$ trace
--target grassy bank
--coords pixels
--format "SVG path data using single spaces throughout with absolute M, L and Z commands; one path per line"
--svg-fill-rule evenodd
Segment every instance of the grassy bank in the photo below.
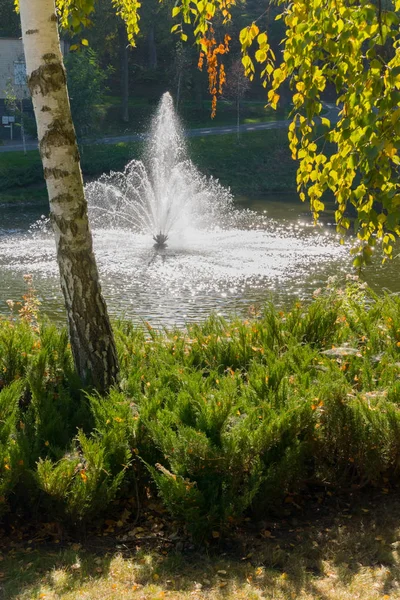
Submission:
M 194 163 L 198 166 L 200 170 L 217 178 L 225 185 L 231 187 L 233 194 L 255 196 L 273 192 L 296 191 L 296 175 L 297 163 L 293 161 L 288 146 L 287 131 L 276 129 L 242 134 L 238 143 L 236 135 L 213 136 L 191 139 L 189 143 L 189 153 Z
M 398 549 L 400 541 L 399 513 L 400 503 L 395 494 L 382 494 L 353 501 L 350 506 L 342 502 L 326 508 L 324 499 L 300 510 L 293 508 L 293 515 L 284 522 L 269 522 L 257 529 L 239 531 L 228 545 L 217 543 L 205 553 L 189 544 L 181 550 L 182 541 L 169 538 L 170 532 L 145 540 L 139 534 L 127 536 L 130 541 L 122 543 L 117 540 L 124 528 L 116 526 L 117 533 L 90 535 L 82 539 L 63 538 L 56 543 L 48 530 L 34 533 L 15 531 L 13 539 L 4 539 L 0 547 L 0 593 L 3 600 L 107 600 L 111 599 L 152 600 L 223 600 L 398 600 L 400 596 L 398 585 L 400 570 Z
M 220 179 L 223 184 L 231 187 L 234 194 L 243 195 L 260 195 L 275 191 L 295 191 L 295 180 L 296 164 L 290 157 L 286 132 L 281 130 L 268 130 L 264 131 L 242 134 L 238 143 L 235 135 L 207 136 L 202 138 L 192 138 L 188 140 L 189 153 L 193 161 L 202 172 Z M 38 151 L 29 151 L 26 156 L 18 152 L 2 153 L 0 161 L 0 202 L 14 203 L 30 201 L 37 202 L 42 198 L 46 202 L 45 189 L 32 195 L 27 186 L 37 185 L 43 182 L 43 172 Z M 96 145 L 84 146 L 81 150 L 81 161 L 83 173 L 86 178 L 92 178 L 111 170 L 122 170 L 129 160 L 140 157 L 143 150 L 143 143 L 121 143 L 114 145 Z

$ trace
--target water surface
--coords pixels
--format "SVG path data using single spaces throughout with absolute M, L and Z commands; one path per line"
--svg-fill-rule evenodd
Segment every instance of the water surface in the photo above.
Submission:
M 320 227 L 314 227 L 306 206 L 290 197 L 281 195 L 257 200 L 239 199 L 236 206 L 251 208 L 255 219 L 247 217 L 240 226 L 206 231 L 191 229 L 172 233 L 166 250 L 156 251 L 150 236 L 119 229 L 95 229 L 94 244 L 104 292 L 111 314 L 115 317 L 127 317 L 136 321 L 149 320 L 154 326 L 169 325 L 181 326 L 186 322 L 203 318 L 214 311 L 224 315 L 234 313 L 247 314 L 250 307 L 271 300 L 278 305 L 286 305 L 295 299 L 310 299 L 314 290 L 324 285 L 329 276 L 351 272 L 351 260 L 346 247 L 340 246 L 333 226 L 326 223 Z M 42 311 L 59 322 L 64 322 L 64 310 L 59 285 L 53 235 L 32 224 L 41 217 L 42 208 L 3 208 L 0 230 L 0 311 L 7 312 L 6 299 L 18 300 L 25 290 L 23 274 L 31 272 L 42 303 Z M 382 268 L 378 260 L 366 271 L 366 279 L 377 291 L 384 287 L 396 292 L 400 291 L 397 275 L 398 262 L 396 259 Z

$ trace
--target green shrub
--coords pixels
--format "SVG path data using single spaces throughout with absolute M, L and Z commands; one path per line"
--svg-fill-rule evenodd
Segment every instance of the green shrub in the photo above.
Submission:
M 115 499 L 118 490 L 122 482 L 129 460 L 129 452 L 126 453 L 124 463 L 120 464 L 116 473 L 112 473 L 112 461 L 110 455 L 101 439 L 94 436 L 88 437 L 80 431 L 70 452 L 57 462 L 53 462 L 49 459 L 40 459 L 37 465 L 36 478 L 39 489 L 46 493 L 44 503 L 49 505 L 50 511 L 64 517 L 68 516 L 73 523 L 90 518 L 98 517 L 108 506 L 111 501 Z M 48 499 L 49 497 L 53 502 L 49 504 Z
M 0 318 L 0 511 L 41 511 L 50 517 L 76 523 L 96 518 L 117 498 L 145 497 L 152 485 L 170 512 L 182 520 L 199 539 L 240 520 L 246 515 L 259 518 L 276 509 L 311 482 L 340 490 L 373 484 L 392 485 L 400 480 L 400 299 L 394 296 L 378 297 L 355 281 L 343 289 L 328 289 L 308 305 L 296 303 L 291 310 L 279 312 L 269 304 L 251 320 L 225 319 L 215 316 L 182 330 L 156 331 L 148 324 L 139 328 L 130 323 L 116 323 L 115 330 L 121 369 L 121 387 L 104 398 L 81 390 L 73 366 L 66 332 L 43 322 L 38 328 L 31 319 Z
M 400 464 L 400 412 L 397 406 L 387 401 L 385 392 L 377 391 L 354 395 L 344 383 L 333 383 L 331 378 L 319 398 L 321 405 L 318 417 L 318 428 L 315 432 L 315 455 L 319 457 L 316 466 L 319 478 L 335 484 L 347 487 L 351 484 L 357 485 L 382 481 L 384 476 L 388 476 L 392 479 L 398 477 Z
M 8 508 L 8 500 L 10 495 L 14 490 L 19 480 L 21 473 L 24 469 L 24 456 L 18 443 L 19 407 L 19 402 L 23 387 L 23 382 L 18 379 L 0 392 L 0 517 Z
M 25 374 L 33 354 L 36 350 L 37 339 L 30 326 L 26 323 L 20 322 L 17 327 L 11 320 L 0 320 L 0 388 L 10 384 L 17 379 L 21 378 Z
M 131 403 L 123 396 L 113 390 L 108 398 L 101 398 L 96 395 L 88 395 L 88 401 L 93 414 L 94 428 L 90 437 L 80 431 L 74 441 L 71 448 L 60 460 L 55 462 L 48 458 L 38 461 L 36 479 L 39 487 L 54 503 L 49 503 L 47 497 L 45 501 L 51 510 L 64 518 L 67 517 L 74 522 L 100 516 L 115 498 L 124 480 L 126 473 L 130 469 L 132 461 L 132 448 L 135 438 L 136 422 Z
M 18 152 L 10 152 L 2 153 L 2 157 L 0 163 L 0 191 L 6 190 L 10 188 L 21 188 L 36 183 L 42 183 L 44 180 L 42 163 L 38 151 L 28 151 L 26 155 Z

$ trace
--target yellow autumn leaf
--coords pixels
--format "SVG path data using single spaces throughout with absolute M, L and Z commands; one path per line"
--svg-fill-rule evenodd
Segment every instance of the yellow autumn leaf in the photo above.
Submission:
M 253 39 L 259 34 L 259 30 L 258 26 L 254 23 L 253 23 L 250 28 L 250 30 L 251 38 Z
M 259 34 L 257 38 L 257 41 L 260 47 L 265 44 L 266 44 L 267 40 L 267 34 L 264 32 L 263 32 Z

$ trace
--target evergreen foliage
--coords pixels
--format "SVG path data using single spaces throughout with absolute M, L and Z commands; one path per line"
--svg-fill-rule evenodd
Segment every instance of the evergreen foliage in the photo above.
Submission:
M 0 319 L 0 512 L 44 510 L 46 514 L 75 524 L 99 517 L 116 498 L 137 496 L 139 491 L 154 486 L 168 510 L 186 523 L 194 535 L 201 538 L 239 521 L 246 515 L 263 516 L 314 483 L 338 490 L 366 485 L 389 485 L 398 481 L 400 458 L 400 298 L 388 295 L 380 299 L 358 282 L 349 282 L 344 289 L 327 288 L 307 306 L 297 302 L 288 312 L 268 305 L 249 320 L 210 317 L 205 323 L 188 325 L 185 330 L 156 331 L 148 324 L 140 328 L 126 322 L 116 324 L 115 329 L 122 374 L 121 391 L 113 390 L 106 398 L 79 389 L 65 332 L 45 323 L 34 324 L 26 311 Z

